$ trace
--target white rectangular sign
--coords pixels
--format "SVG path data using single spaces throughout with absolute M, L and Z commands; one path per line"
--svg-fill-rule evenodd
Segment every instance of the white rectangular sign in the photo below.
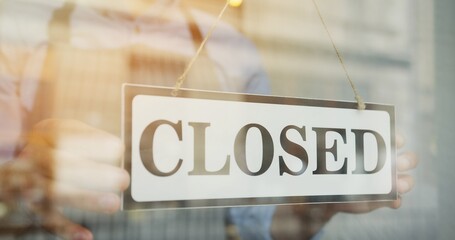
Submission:
M 396 200 L 395 180 L 396 176 L 395 167 L 394 110 L 392 106 L 368 104 L 366 110 L 358 111 L 356 103 L 213 92 L 181 90 L 177 98 L 170 95 L 172 89 L 131 85 L 124 85 L 123 133 L 126 149 L 124 166 L 131 173 L 131 185 L 124 195 L 124 209 L 141 209 L 191 207 L 208 207 L 242 205 L 353 201 Z

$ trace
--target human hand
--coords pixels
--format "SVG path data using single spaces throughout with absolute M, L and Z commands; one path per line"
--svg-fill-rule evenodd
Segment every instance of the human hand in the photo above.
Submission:
M 412 190 L 414 183 L 413 177 L 406 172 L 413 169 L 418 165 L 417 156 L 412 152 L 402 152 L 397 158 L 397 168 L 398 172 L 397 187 L 397 191 L 399 195 L 398 199 L 394 201 L 344 203 L 324 204 L 306 204 L 287 206 L 278 206 L 275 213 L 272 226 L 272 234 L 275 239 L 309 239 L 315 235 L 335 214 L 340 212 L 347 213 L 359 214 L 371 212 L 377 209 L 387 207 L 395 209 L 401 207 L 401 196 L 406 193 Z M 403 136 L 397 136 L 396 140 L 398 149 L 403 147 L 405 142 Z
M 120 139 L 103 131 L 96 129 L 77 121 L 69 120 L 46 120 L 36 125 L 29 135 L 27 143 L 17 160 L 5 164 L 0 167 L 0 200 L 9 206 L 13 206 L 17 201 L 23 202 L 29 212 L 37 216 L 41 226 L 65 239 L 93 239 L 92 235 L 89 230 L 75 223 L 63 216 L 58 207 L 71 207 L 94 212 L 111 213 L 118 211 L 120 204 L 118 193 L 126 189 L 129 184 L 129 174 L 119 166 L 124 149 Z

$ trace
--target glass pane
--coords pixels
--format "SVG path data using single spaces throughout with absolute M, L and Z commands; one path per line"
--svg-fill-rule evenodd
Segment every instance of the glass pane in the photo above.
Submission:
M 397 0 L 393 1 L 353 0 L 248 0 L 227 2 L 223 0 L 131 0 L 127 1 L 89 0 L 52 1 L 48 0 L 0 0 L 0 239 L 48 239 L 58 236 L 63 238 L 96 239 L 437 239 L 453 239 L 452 177 L 453 111 L 450 105 L 453 101 L 454 32 L 453 28 L 455 4 L 451 0 L 428 1 Z M 208 91 L 355 102 L 353 90 L 347 78 L 344 67 L 362 98 L 368 103 L 394 104 L 399 144 L 404 138 L 406 144 L 398 150 L 397 163 L 399 201 L 308 204 L 307 198 L 301 198 L 302 204 L 283 205 L 261 204 L 261 200 L 245 197 L 246 206 L 218 206 L 206 208 L 182 208 L 181 202 L 166 203 L 167 210 L 121 211 L 122 192 L 131 193 L 132 173 L 121 161 L 133 142 L 122 141 L 122 85 L 126 83 L 148 86 L 169 87 L 169 95 L 180 79 L 181 87 Z M 167 142 L 189 138 L 181 135 L 153 144 L 174 160 L 169 162 L 157 162 L 157 168 L 164 176 L 178 171 L 180 152 Z M 209 169 L 198 169 L 207 175 L 221 175 L 238 168 L 233 149 L 230 157 Z M 243 116 L 224 109 L 218 109 L 211 114 L 229 121 L 246 121 Z M 159 130 L 178 133 L 179 123 L 165 122 Z M 208 189 L 185 188 L 187 182 L 177 182 L 174 188 L 192 193 Z M 150 189 L 149 195 L 163 196 L 174 190 L 170 189 Z M 261 152 L 245 152 L 253 156 L 262 156 L 271 150 L 264 146 Z M 193 131 L 205 129 L 210 125 L 185 125 Z M 169 106 L 161 106 L 149 112 L 170 112 Z M 260 171 L 259 162 L 249 162 L 251 168 Z M 195 136 L 190 145 L 204 140 Z M 275 154 L 272 161 L 278 166 L 279 157 Z M 218 16 L 222 19 L 211 33 Z M 260 141 L 252 141 L 252 145 L 261 147 Z M 194 199 L 203 203 L 214 199 Z M 227 191 L 221 187 L 212 193 Z M 291 188 L 300 186 L 278 186 L 278 188 Z M 226 4 L 226 13 L 219 15 Z

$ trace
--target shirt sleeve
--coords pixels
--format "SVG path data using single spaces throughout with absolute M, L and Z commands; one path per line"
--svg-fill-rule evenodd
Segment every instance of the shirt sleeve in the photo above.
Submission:
M 47 52 L 47 45 L 45 44 L 47 37 L 47 22 L 51 13 L 46 11 L 45 6 L 21 3 L 18 1 L 11 1 L 7 0 L 0 3 L 0 133 L 0 164 L 13 158 L 20 142 L 20 138 L 24 133 L 24 124 L 28 114 L 32 109 L 44 59 Z
M 275 211 L 275 206 L 258 206 L 256 207 L 239 207 L 231 208 L 229 212 L 229 218 L 236 227 L 239 235 L 241 239 L 258 240 L 272 240 L 270 229 L 272 223 L 273 215 Z
M 270 231 L 272 223 L 273 218 L 276 208 L 275 206 L 257 206 L 255 207 L 237 207 L 229 209 L 229 214 L 228 218 L 230 222 L 236 226 L 237 232 L 240 239 L 251 240 L 272 240 L 271 232 Z M 318 240 L 322 239 L 324 232 L 322 228 L 317 234 L 312 237 L 312 240 Z
M 13 158 L 19 138 L 20 138 L 22 126 L 22 117 L 20 101 L 16 93 L 17 91 L 17 85 L 5 76 L 6 74 L 3 72 L 5 67 L 4 64 L 0 63 L 0 69 L 1 73 L 0 78 L 0 133 L 1 131 L 0 140 L 0 164 Z
M 270 94 L 271 89 L 270 91 L 269 81 L 267 76 L 265 72 L 261 69 L 260 68 L 257 72 L 252 75 L 246 84 L 245 88 L 245 92 L 247 93 L 264 94 Z
M 22 106 L 19 94 L 19 88 L 20 76 L 19 72 L 21 58 L 16 44 L 4 38 L 5 35 L 1 34 L 2 38 L 0 38 L 0 133 L 0 163 L 7 161 L 13 158 L 17 143 L 21 134 L 22 128 Z M 5 23 L 5 19 L 1 19 L 2 29 Z

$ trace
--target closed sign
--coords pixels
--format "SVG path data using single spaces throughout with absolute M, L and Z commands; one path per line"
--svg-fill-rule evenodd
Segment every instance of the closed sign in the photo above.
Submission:
M 395 178 L 394 110 L 392 106 L 368 104 L 366 110 L 358 111 L 356 103 L 212 92 L 181 90 L 178 97 L 170 96 L 171 89 L 132 85 L 125 85 L 123 91 L 123 136 L 126 147 L 124 165 L 131 175 L 131 185 L 124 195 L 123 209 L 141 209 L 195 207 L 208 207 L 263 204 L 281 204 L 307 202 L 324 202 L 390 200 L 396 199 Z

